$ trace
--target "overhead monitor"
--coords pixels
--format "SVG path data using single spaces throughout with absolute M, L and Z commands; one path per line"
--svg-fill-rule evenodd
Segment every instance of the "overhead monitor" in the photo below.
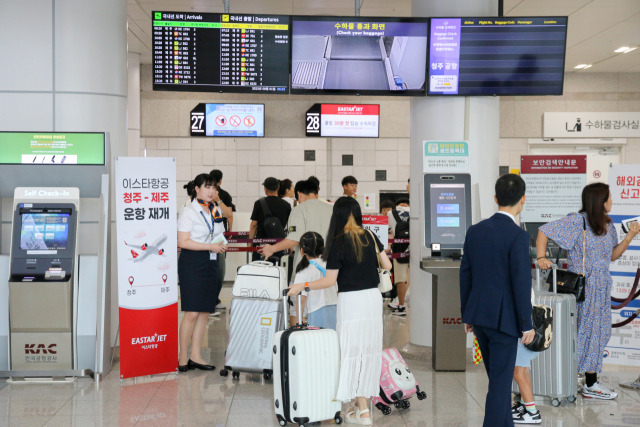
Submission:
M 6 132 L 0 131 L 0 164 L 57 166 L 78 165 L 105 165 L 105 133 L 49 132 Z
M 425 85 L 428 23 L 426 18 L 349 17 L 309 16 L 293 16 L 291 23 L 292 36 L 291 81 L 291 93 L 298 94 L 320 93 L 331 94 L 412 95 L 424 95 Z
M 306 137 L 370 137 L 377 138 L 379 135 L 379 128 L 380 106 L 376 104 L 315 104 L 306 112 Z
M 477 17 L 473 18 L 431 18 L 430 25 L 428 95 L 490 96 L 495 95 L 562 95 L 563 87 L 567 28 L 567 17 Z
M 264 104 L 231 104 L 201 103 L 191 111 L 191 136 L 198 136 L 221 137 L 265 137 L 265 132 L 264 128 L 265 122 L 265 118 L 264 114 L 265 108 Z
M 467 230 L 471 224 L 471 211 L 470 174 L 446 174 L 424 174 L 425 226 L 425 246 L 430 249 L 435 243 L 443 253 L 453 250 L 459 250 L 463 248 Z
M 287 94 L 289 86 L 289 15 L 230 14 L 183 12 L 157 12 L 152 12 L 153 20 L 153 90 L 258 93 Z

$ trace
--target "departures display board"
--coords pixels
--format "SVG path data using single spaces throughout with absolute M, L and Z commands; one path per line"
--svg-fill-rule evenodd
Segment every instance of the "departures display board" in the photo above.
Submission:
M 488 17 L 482 18 L 432 18 L 430 22 L 428 95 L 488 96 L 493 95 L 562 95 L 564 72 L 567 25 L 567 17 Z
M 105 165 L 105 133 L 46 132 L 0 132 L 0 164 L 47 165 Z
M 224 14 L 181 12 L 153 12 L 153 90 L 181 91 L 276 93 L 287 94 L 289 90 L 289 16 L 277 15 Z

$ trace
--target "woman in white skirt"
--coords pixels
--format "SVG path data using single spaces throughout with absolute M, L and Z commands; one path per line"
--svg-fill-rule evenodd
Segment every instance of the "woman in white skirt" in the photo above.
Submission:
M 381 252 L 381 263 L 384 269 L 391 269 L 391 263 L 384 252 L 383 246 L 374 234 L 366 231 L 362 226 L 362 216 L 360 206 L 356 200 L 350 197 L 341 197 L 335 203 L 327 237 L 327 243 L 324 256 L 327 272 L 325 277 L 313 282 L 295 284 L 290 288 L 289 295 L 298 295 L 306 286 L 310 289 L 323 289 L 338 284 L 337 327 L 340 342 L 341 356 L 340 379 L 336 399 L 345 402 L 356 399 L 354 407 L 349 408 L 345 418 L 345 422 L 371 426 L 372 421 L 368 406 L 368 399 L 379 394 L 382 359 L 382 341 L 383 337 L 382 314 L 382 298 L 378 288 L 379 279 L 377 253 Z

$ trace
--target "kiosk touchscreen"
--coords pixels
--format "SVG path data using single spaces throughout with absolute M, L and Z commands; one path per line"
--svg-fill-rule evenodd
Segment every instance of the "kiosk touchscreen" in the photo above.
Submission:
M 466 232 L 471 224 L 471 208 L 470 175 L 466 174 L 430 174 L 424 176 L 425 202 L 425 246 L 431 249 L 433 255 L 451 256 L 460 255 L 464 244 Z
M 38 370 L 73 370 L 73 327 L 74 273 L 76 249 L 77 207 L 72 203 L 17 203 L 14 212 L 9 281 L 11 347 L 11 369 L 25 371 Z
M 432 290 L 432 364 L 435 371 L 464 371 L 466 367 L 466 335 L 461 324 L 459 280 L 459 271 L 466 232 L 471 224 L 470 174 L 429 174 L 424 176 L 425 226 L 425 246 L 431 250 L 431 257 L 422 260 L 421 268 L 431 274 Z

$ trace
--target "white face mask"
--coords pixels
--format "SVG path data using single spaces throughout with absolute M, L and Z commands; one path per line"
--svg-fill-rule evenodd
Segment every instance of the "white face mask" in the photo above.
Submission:
M 409 207 L 401 206 L 397 206 L 396 209 L 399 213 L 405 212 L 408 213 L 410 212 L 410 208 Z

